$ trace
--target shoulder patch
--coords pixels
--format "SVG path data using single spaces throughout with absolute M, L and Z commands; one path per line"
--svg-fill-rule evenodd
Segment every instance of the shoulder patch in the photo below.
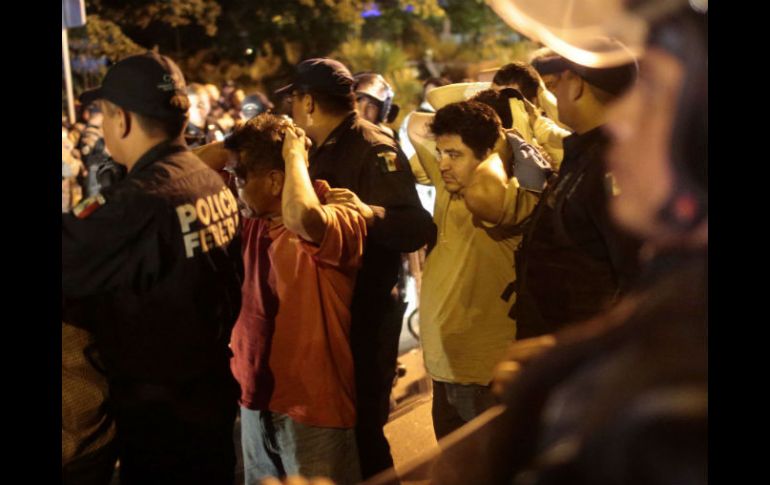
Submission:
M 606 172 L 605 177 L 606 178 L 605 182 L 608 190 L 606 191 L 614 197 L 619 196 L 621 192 L 620 188 L 614 176 L 611 172 Z
M 106 204 L 106 200 L 100 193 L 83 200 L 72 209 L 73 214 L 80 219 L 85 219 L 99 208 Z
M 395 172 L 404 169 L 399 166 L 397 153 L 394 151 L 382 151 L 384 152 L 377 153 L 378 161 L 381 169 L 383 173 Z

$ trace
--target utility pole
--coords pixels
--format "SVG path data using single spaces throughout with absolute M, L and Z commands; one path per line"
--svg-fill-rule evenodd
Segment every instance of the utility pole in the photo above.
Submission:
M 68 35 L 67 28 L 63 27 L 62 30 L 62 58 L 64 73 L 66 92 L 69 124 L 75 124 L 74 98 L 72 84 L 71 68 L 69 54 Z
M 75 124 L 74 97 L 73 92 L 68 40 L 68 33 L 67 29 L 71 28 L 84 26 L 86 21 L 84 0 L 62 0 L 62 61 L 64 76 L 68 110 L 68 117 L 71 124 Z

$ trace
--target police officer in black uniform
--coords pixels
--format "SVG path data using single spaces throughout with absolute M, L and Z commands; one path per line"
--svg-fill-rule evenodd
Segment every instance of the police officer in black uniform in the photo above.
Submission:
M 357 399 L 357 439 L 362 475 L 366 478 L 393 465 L 389 446 L 382 429 L 388 420 L 391 388 L 395 373 L 399 338 L 405 306 L 391 291 L 397 281 L 402 252 L 416 251 L 430 240 L 435 240 L 435 226 L 429 213 L 422 208 L 408 162 L 396 143 L 373 124 L 361 118 L 355 111 L 355 100 L 352 88 L 354 81 L 348 69 L 338 61 L 323 58 L 306 60 L 298 65 L 294 81 L 275 93 L 290 96 L 293 120 L 305 131 L 314 143 L 310 156 L 310 173 L 312 177 L 327 180 L 333 188 L 326 201 L 353 204 L 363 213 L 369 227 L 362 267 L 358 276 L 352 304 L 351 343 L 355 367 Z
M 126 167 L 127 176 L 62 216 L 62 286 L 64 319 L 93 333 L 109 384 L 110 408 L 117 425 L 117 443 L 122 484 L 232 484 L 235 462 L 232 431 L 237 409 L 238 387 L 229 370 L 229 336 L 240 307 L 240 285 L 242 274 L 237 203 L 218 175 L 191 153 L 182 139 L 188 106 L 183 75 L 171 59 L 150 52 L 124 59 L 111 68 L 100 87 L 80 96 L 84 105 L 100 99 L 106 145 L 116 162 Z
M 610 218 L 607 194 L 611 193 L 613 183 L 604 161 L 607 139 L 603 127 L 607 106 L 634 81 L 636 69 L 633 63 L 611 68 L 595 69 L 578 65 L 557 56 L 560 77 L 555 91 L 559 102 L 560 119 L 576 131 L 564 140 L 564 159 L 557 174 L 552 177 L 529 221 L 520 248 L 516 253 L 517 296 L 512 314 L 517 321 L 517 339 L 533 337 L 551 333 L 566 325 L 595 315 L 608 307 L 627 291 L 638 275 L 637 257 L 640 245 L 639 241 L 619 230 Z

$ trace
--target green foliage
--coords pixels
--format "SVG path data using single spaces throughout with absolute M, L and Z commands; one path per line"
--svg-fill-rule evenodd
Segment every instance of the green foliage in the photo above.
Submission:
M 361 30 L 362 37 L 368 40 L 385 40 L 401 44 L 408 44 L 412 35 L 411 31 L 414 24 L 429 22 L 438 25 L 437 21 L 444 17 L 445 13 L 436 0 L 420 0 L 416 1 L 410 0 L 382 0 L 377 2 L 381 16 L 367 18 Z M 406 11 L 407 7 L 411 7 L 411 11 Z
M 405 115 L 419 104 L 422 91 L 422 84 L 419 80 L 417 70 L 413 67 L 406 52 L 393 44 L 382 41 L 365 42 L 358 39 L 353 39 L 342 44 L 331 56 L 341 61 L 354 73 L 362 71 L 370 71 L 382 74 L 394 89 L 395 95 L 394 102 L 400 106 L 401 110 L 398 118 L 392 125 L 396 128 Z
M 96 13 L 104 18 L 108 18 L 125 27 L 134 27 L 145 29 L 155 22 L 160 23 L 172 28 L 176 28 L 195 24 L 203 28 L 207 36 L 214 36 L 217 32 L 217 20 L 221 13 L 220 3 L 216 0 L 133 0 L 129 2 L 118 0 L 90 0 L 87 4 L 87 11 Z
M 387 73 L 405 66 L 408 60 L 408 56 L 403 50 L 392 44 L 383 41 L 365 42 L 359 39 L 353 39 L 342 44 L 331 56 L 346 64 L 353 72 L 362 71 L 372 71 L 380 73 Z
M 68 33 L 71 40 L 72 47 L 76 48 L 76 53 L 96 58 L 104 56 L 114 62 L 127 56 L 143 52 L 145 49 L 135 43 L 132 39 L 125 35 L 119 26 L 112 21 L 103 19 L 97 15 L 88 15 L 85 27 L 70 29 Z
M 422 85 L 418 78 L 417 64 L 426 62 L 442 71 L 454 72 L 461 79 L 481 63 L 502 63 L 524 58 L 531 45 L 521 42 L 482 0 L 133 0 L 86 0 L 86 9 L 89 14 L 87 28 L 71 30 L 71 38 L 82 43 L 74 53 L 94 57 L 104 56 L 113 61 L 148 48 L 155 48 L 176 60 L 189 80 L 221 83 L 229 78 L 245 86 L 258 86 L 268 92 L 287 80 L 297 62 L 309 57 L 334 56 L 344 61 L 353 71 L 370 70 L 383 73 L 393 85 L 403 111 L 418 103 Z M 372 7 L 375 2 L 381 15 L 364 19 L 361 14 Z
M 88 15 L 86 25 L 80 28 L 68 30 L 71 62 L 84 61 L 88 59 L 95 60 L 109 60 L 116 61 L 130 55 L 141 53 L 144 49 L 123 33 L 119 26 L 113 22 L 103 19 L 96 15 Z M 81 92 L 97 85 L 107 70 L 107 66 L 102 66 L 95 72 L 79 72 L 73 71 L 72 75 L 74 95 L 77 97 Z
M 484 0 L 446 0 L 444 9 L 448 18 L 450 19 L 453 32 L 472 38 L 478 36 L 484 31 L 490 28 L 494 28 L 503 24 L 502 20 L 487 6 Z

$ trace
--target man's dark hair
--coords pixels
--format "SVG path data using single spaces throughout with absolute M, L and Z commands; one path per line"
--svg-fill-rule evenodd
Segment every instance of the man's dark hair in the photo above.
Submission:
M 524 62 L 514 61 L 500 68 L 493 78 L 492 84 L 499 86 L 504 86 L 513 84 L 517 85 L 524 96 L 530 101 L 535 103 L 537 97 L 539 85 L 539 76 L 536 70 L 530 65 Z
M 239 156 L 239 161 L 235 169 L 236 175 L 244 179 L 248 173 L 259 174 L 271 170 L 284 170 L 284 162 L 282 152 L 285 130 L 289 126 L 289 122 L 285 118 L 267 113 L 262 113 L 249 120 L 234 131 L 225 141 L 225 148 L 238 152 Z
M 445 86 L 446 85 L 451 84 L 451 81 L 446 78 L 442 77 L 430 77 L 424 81 L 423 85 L 423 89 L 429 85 L 433 85 L 437 87 Z
M 187 124 L 187 109 L 189 109 L 189 101 L 185 95 L 176 95 L 171 100 L 171 104 L 178 108 L 180 112 L 179 116 L 175 116 L 163 119 L 150 117 L 134 112 L 133 112 L 141 129 L 150 136 L 162 136 L 169 139 L 175 139 L 181 136 Z M 104 100 L 105 111 L 111 116 L 114 115 L 117 105 L 108 101 Z
M 498 139 L 501 123 L 499 117 L 492 108 L 485 104 L 475 101 L 464 101 L 447 105 L 436 112 L 434 119 L 430 126 L 431 131 L 435 136 L 450 135 L 459 135 L 463 143 L 469 147 L 477 158 L 482 159 L 486 156 L 487 152 L 493 148 Z
M 494 109 L 500 119 L 502 126 L 507 129 L 513 127 L 513 120 L 509 101 L 511 98 L 522 99 L 525 97 L 517 90 L 512 88 L 506 88 L 499 91 L 491 89 L 482 91 L 473 96 L 470 100 L 482 103 L 487 105 Z
M 332 115 L 344 115 L 355 110 L 355 96 L 352 91 L 348 94 L 343 96 L 337 95 L 332 95 L 327 93 L 311 90 L 299 91 L 306 94 L 310 94 L 313 98 L 314 102 L 320 106 L 323 112 Z

